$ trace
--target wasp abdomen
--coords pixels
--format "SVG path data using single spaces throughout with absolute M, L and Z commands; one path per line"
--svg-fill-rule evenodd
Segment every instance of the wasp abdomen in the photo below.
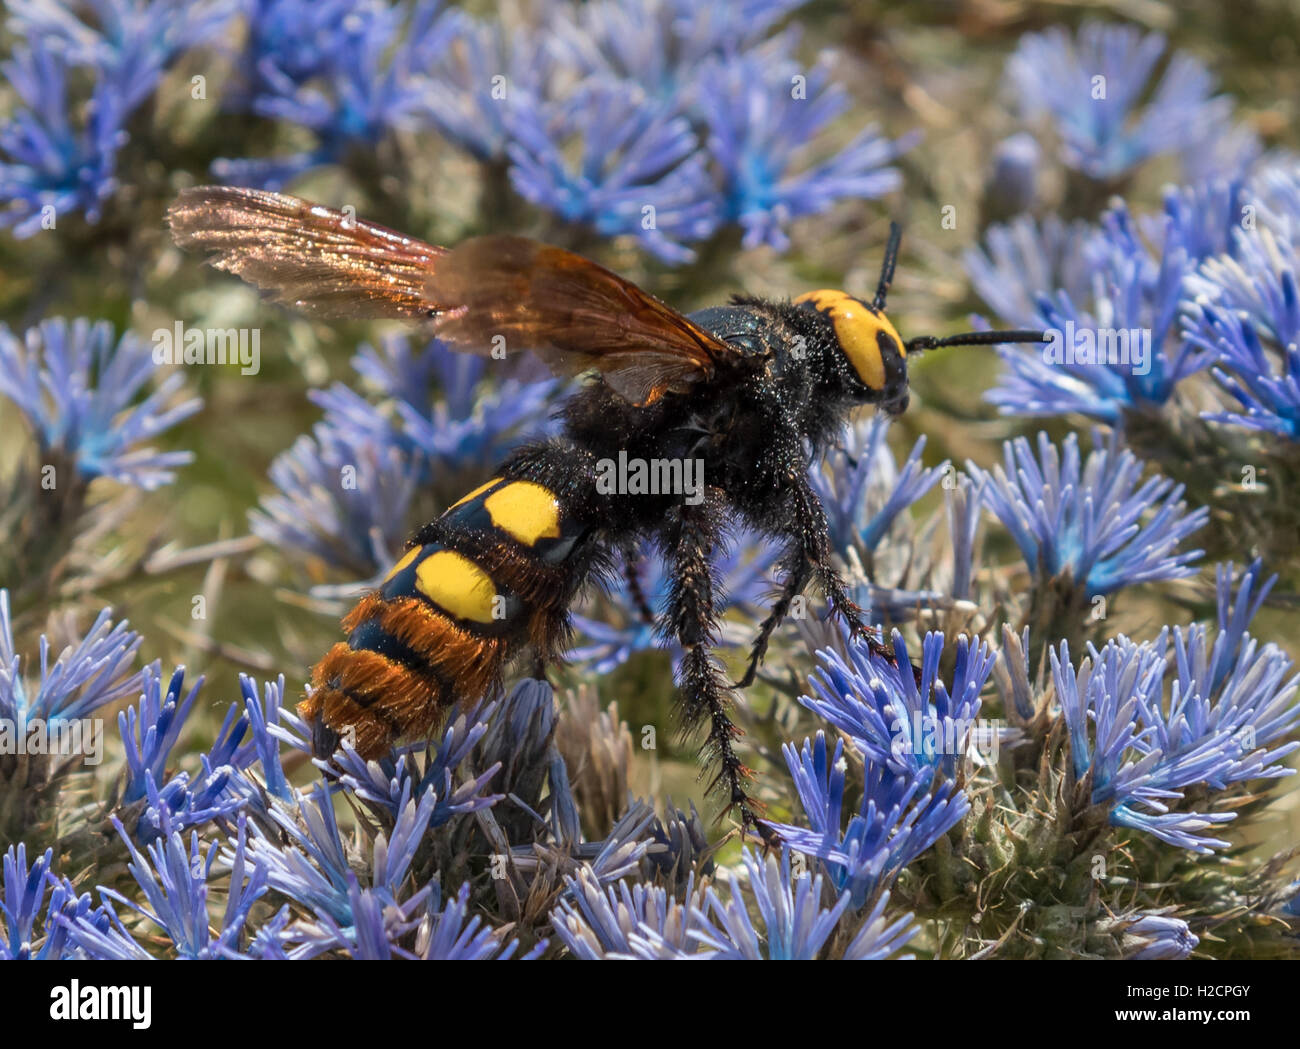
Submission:
M 393 567 L 377 591 L 367 594 L 342 622 L 349 639 L 334 646 L 314 669 L 312 694 L 298 709 L 313 724 L 316 753 L 328 756 L 344 735 L 363 758 L 379 756 L 401 735 L 429 735 L 456 700 L 479 698 L 499 683 L 505 662 L 526 644 L 551 657 L 563 632 L 572 573 L 566 564 L 583 530 L 565 516 L 560 498 L 548 486 L 531 480 L 497 477 L 467 495 L 421 531 L 416 542 Z

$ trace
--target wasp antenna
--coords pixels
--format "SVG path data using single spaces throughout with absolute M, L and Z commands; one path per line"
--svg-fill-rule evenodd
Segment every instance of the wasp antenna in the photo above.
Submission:
M 1025 330 L 996 330 L 980 332 L 970 332 L 946 337 L 926 336 L 919 336 L 907 341 L 905 348 L 909 354 L 940 348 L 959 346 L 973 346 L 1028 342 L 1039 343 L 1052 341 L 1050 334 L 1041 330 Z
M 878 287 L 872 305 L 877 310 L 884 310 L 887 294 L 893 279 L 902 233 L 900 225 L 896 222 L 891 221 L 889 239 L 887 244 Z

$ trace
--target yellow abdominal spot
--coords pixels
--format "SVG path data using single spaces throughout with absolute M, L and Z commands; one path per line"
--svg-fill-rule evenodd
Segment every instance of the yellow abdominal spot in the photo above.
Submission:
M 805 294 L 794 300 L 796 305 L 808 302 L 831 319 L 838 342 L 861 380 L 870 388 L 881 391 L 885 385 L 885 369 L 878 342 L 878 334 L 883 331 L 892 337 L 901 354 L 906 354 L 903 342 L 884 314 L 872 310 L 868 305 L 840 290 L 820 289 Z
M 501 478 L 497 477 L 492 479 L 470 492 L 448 508 L 448 512 L 453 509 L 469 502 L 485 491 L 489 489 L 500 482 Z
M 556 539 L 561 537 L 558 500 L 555 495 L 541 484 L 525 481 L 516 481 L 503 487 L 488 497 L 484 503 L 494 525 L 524 545 L 532 546 L 541 538 Z
M 411 564 L 417 558 L 423 548 L 418 546 L 411 549 L 397 562 L 386 576 L 384 580 L 385 583 L 391 580 Z
M 416 588 L 441 608 L 458 618 L 484 623 L 493 622 L 493 606 L 497 590 L 488 574 L 468 558 L 454 551 L 442 550 L 432 554 L 421 563 L 416 572 Z

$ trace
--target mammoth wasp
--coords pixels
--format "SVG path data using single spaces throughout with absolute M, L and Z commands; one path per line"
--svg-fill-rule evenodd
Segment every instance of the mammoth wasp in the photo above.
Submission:
M 328 758 L 345 735 L 363 758 L 380 756 L 401 737 L 429 735 L 455 702 L 477 698 L 498 686 L 509 661 L 528 654 L 541 667 L 563 655 L 569 628 L 569 608 L 585 585 L 654 542 L 672 580 L 655 618 L 660 636 L 682 647 L 676 674 L 685 731 L 708 725 L 701 751 L 715 788 L 746 826 L 758 826 L 759 812 L 728 709 L 737 689 L 751 685 L 775 629 L 810 582 L 819 585 L 834 613 L 886 658 L 894 658 L 866 626 L 832 561 L 825 513 L 808 479 L 810 466 L 860 405 L 899 415 L 909 405 L 908 359 L 921 351 L 947 346 L 1045 341 L 1042 331 L 989 331 L 903 340 L 884 313 L 902 234 L 893 224 L 876 292 L 870 301 L 839 290 L 815 290 L 784 302 L 744 296 L 685 316 L 609 270 L 577 254 L 517 235 L 488 235 L 446 249 L 286 194 L 212 185 L 183 191 L 168 213 L 177 243 L 208 251 L 213 266 L 239 275 L 277 301 L 327 317 L 389 317 L 423 321 L 456 350 L 486 354 L 494 344 L 535 353 L 560 377 L 593 374 L 561 407 L 562 433 L 518 448 L 487 481 L 419 530 L 384 580 L 343 619 L 345 635 L 314 668 L 311 691 L 298 709 L 313 727 L 313 749 Z M 733 683 L 713 653 L 720 624 L 714 554 L 739 522 L 781 544 L 779 591 L 754 640 L 745 674 Z M 651 463 L 701 462 L 705 481 L 693 499 L 667 485 L 644 491 L 601 484 L 604 465 L 623 457 Z

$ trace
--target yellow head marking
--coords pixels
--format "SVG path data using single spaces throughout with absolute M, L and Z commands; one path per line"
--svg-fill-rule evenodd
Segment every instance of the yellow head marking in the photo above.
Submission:
M 492 622 L 496 588 L 486 572 L 466 557 L 454 551 L 442 550 L 429 555 L 419 566 L 416 573 L 416 588 L 441 608 L 458 618 L 484 623 Z
M 418 556 L 423 548 L 416 546 L 408 551 L 393 567 L 385 577 L 384 582 L 388 582 L 410 565 Z
M 487 498 L 484 503 L 494 525 L 524 545 L 532 546 L 540 539 L 557 539 L 561 537 L 558 500 L 554 494 L 543 485 L 527 481 L 517 481 L 505 485 Z
M 886 382 L 885 369 L 878 342 L 878 334 L 883 331 L 893 338 L 901 354 L 905 355 L 904 343 L 887 318 L 861 301 L 840 290 L 821 289 L 806 293 L 794 300 L 795 304 L 809 303 L 830 318 L 838 341 L 860 379 L 871 389 L 883 390 Z
M 449 511 L 469 502 L 501 481 L 500 476 L 492 479 L 470 492 L 447 509 Z

